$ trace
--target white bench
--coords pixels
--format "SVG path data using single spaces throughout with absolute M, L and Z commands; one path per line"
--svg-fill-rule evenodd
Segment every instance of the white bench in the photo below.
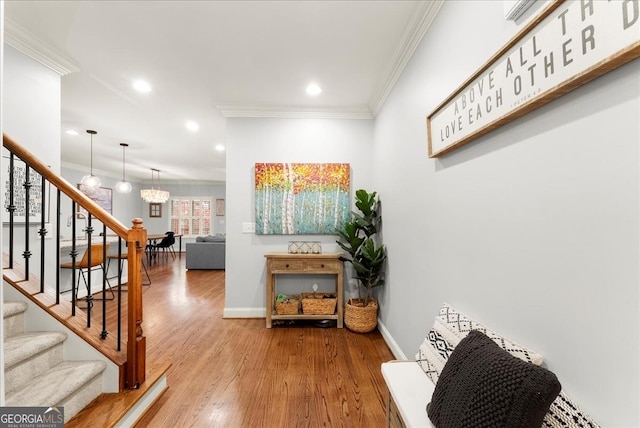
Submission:
M 438 377 L 447 361 L 441 354 L 445 351 L 449 353 L 472 330 L 480 330 L 500 346 L 516 357 L 535 364 L 542 364 L 542 356 L 534 351 L 521 346 L 515 343 L 444 303 L 434 321 L 433 326 L 415 356 L 416 360 L 395 360 L 381 364 L 381 369 L 388 391 L 387 414 L 387 426 L 391 428 L 434 428 L 427 414 L 426 407 L 431 400 Z M 575 428 L 584 427 L 599 428 L 598 424 L 580 408 L 578 404 L 561 391 L 551 405 L 542 425 L 543 427 L 558 428 Z
M 381 370 L 388 389 L 387 416 L 387 426 L 393 428 L 434 428 L 427 415 L 426 406 L 429 402 L 435 386 L 416 361 L 397 361 L 390 361 L 382 364 Z

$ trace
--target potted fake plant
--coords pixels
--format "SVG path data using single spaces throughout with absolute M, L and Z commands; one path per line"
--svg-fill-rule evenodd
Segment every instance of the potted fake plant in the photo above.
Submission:
M 352 264 L 354 271 L 354 277 L 358 283 L 358 298 L 350 298 L 345 305 L 345 325 L 351 330 L 362 333 L 374 330 L 377 324 L 377 317 L 378 303 L 372 296 L 372 289 L 384 284 L 384 267 L 387 256 L 385 246 L 379 242 L 379 229 L 381 225 L 381 217 L 379 212 L 380 204 L 376 192 L 370 193 L 362 189 L 356 190 L 355 205 L 359 212 L 352 211 L 350 220 L 341 225 L 336 232 L 340 238 L 337 243 L 346 253 L 342 260 Z

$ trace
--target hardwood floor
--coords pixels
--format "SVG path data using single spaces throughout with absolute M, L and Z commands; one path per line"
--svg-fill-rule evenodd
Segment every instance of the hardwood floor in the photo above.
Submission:
M 161 363 L 167 361 L 173 363 L 168 372 L 169 389 L 140 420 L 136 427 L 222 427 L 226 428 L 333 427 L 385 427 L 386 389 L 380 371 L 380 363 L 394 358 L 379 333 L 359 334 L 343 329 L 315 327 L 311 325 L 284 325 L 266 329 L 264 319 L 223 319 L 225 271 L 185 271 L 184 256 L 150 269 L 152 284 L 143 290 L 144 318 L 143 327 L 147 340 L 147 361 Z

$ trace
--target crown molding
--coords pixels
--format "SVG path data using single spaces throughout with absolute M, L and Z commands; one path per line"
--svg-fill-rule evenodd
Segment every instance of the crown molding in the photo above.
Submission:
M 223 117 L 230 118 L 244 117 L 247 118 L 290 118 L 307 119 L 311 118 L 316 119 L 347 119 L 370 120 L 374 118 L 367 109 L 347 111 L 340 111 L 333 109 L 316 109 L 288 107 L 252 106 L 230 105 L 215 105 Z
M 386 100 L 389 94 L 408 63 L 443 4 L 445 0 L 436 0 L 434 1 L 426 1 L 418 3 L 416 12 L 413 16 L 412 20 L 407 26 L 400 42 L 391 61 L 383 74 L 379 84 L 378 89 L 369 102 L 369 108 L 374 118 Z
M 4 39 L 5 43 L 38 62 L 49 68 L 61 76 L 81 70 L 80 66 L 76 61 L 62 53 L 38 38 L 32 33 L 25 29 L 9 18 L 5 16 L 4 27 Z

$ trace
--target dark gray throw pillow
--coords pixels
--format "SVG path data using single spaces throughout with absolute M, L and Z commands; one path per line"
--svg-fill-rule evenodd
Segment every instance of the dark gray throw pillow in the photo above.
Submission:
M 427 406 L 427 412 L 430 420 L 439 428 L 540 428 L 552 402 L 560 392 L 561 386 L 556 376 L 549 370 L 521 360 L 506 352 L 480 331 L 473 330 L 456 346 L 444 367 L 436 385 L 431 401 Z

